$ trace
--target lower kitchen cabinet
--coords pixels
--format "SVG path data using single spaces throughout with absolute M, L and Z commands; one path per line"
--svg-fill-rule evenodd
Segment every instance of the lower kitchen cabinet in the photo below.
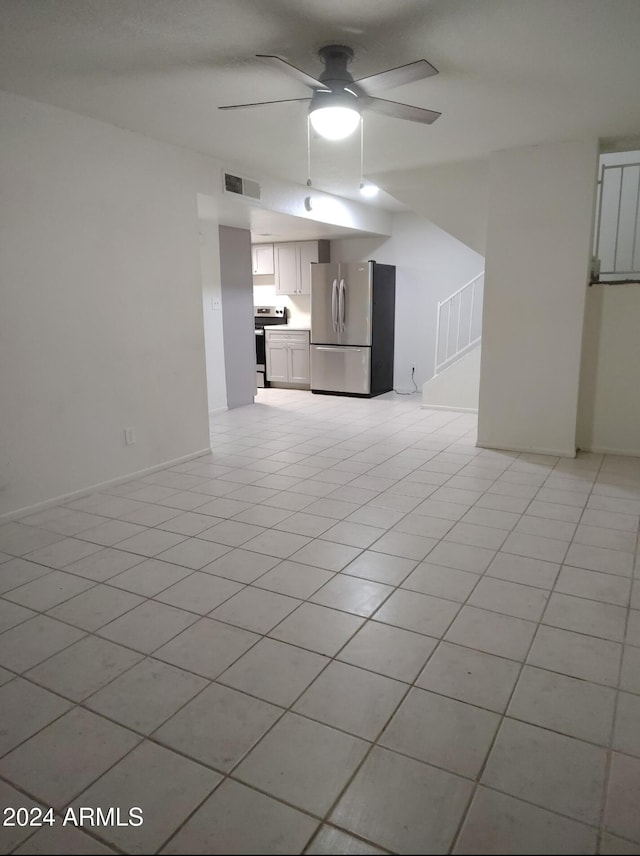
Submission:
M 309 387 L 310 381 L 309 331 L 275 331 L 265 330 L 266 340 L 265 344 L 267 380 L 273 383 L 280 383 L 305 387 Z

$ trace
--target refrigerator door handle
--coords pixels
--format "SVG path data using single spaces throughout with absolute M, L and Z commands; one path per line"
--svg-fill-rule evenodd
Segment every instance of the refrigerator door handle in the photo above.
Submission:
M 338 282 L 335 278 L 332 283 L 332 295 L 331 299 L 332 319 L 332 324 L 334 332 L 339 332 L 338 321 L 338 315 L 337 296 Z
M 348 346 L 346 347 L 335 346 L 314 346 L 315 350 L 320 351 L 324 351 L 344 353 L 360 352 L 364 349 L 362 348 Z
M 345 328 L 345 291 L 346 287 L 344 279 L 341 278 L 339 288 L 339 299 L 338 303 L 339 311 L 339 319 L 338 326 L 339 332 L 344 332 Z

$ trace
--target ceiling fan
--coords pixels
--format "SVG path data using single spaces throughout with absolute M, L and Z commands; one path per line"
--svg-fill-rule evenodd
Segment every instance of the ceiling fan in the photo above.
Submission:
M 347 68 L 354 55 L 352 48 L 341 45 L 327 45 L 319 50 L 319 55 L 326 68 L 317 79 L 279 57 L 271 55 L 257 55 L 313 90 L 313 95 L 306 98 L 285 99 L 245 104 L 222 106 L 222 110 L 235 109 L 281 103 L 310 101 L 309 116 L 314 130 L 326 139 L 343 139 L 353 132 L 359 124 L 362 111 L 366 109 L 387 116 L 427 124 L 434 122 L 442 113 L 376 97 L 376 92 L 426 78 L 438 73 L 436 68 L 423 59 L 355 80 Z

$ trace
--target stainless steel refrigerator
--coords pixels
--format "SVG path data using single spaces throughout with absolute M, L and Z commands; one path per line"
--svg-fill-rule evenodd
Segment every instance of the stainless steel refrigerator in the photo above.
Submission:
M 362 263 L 327 263 L 311 265 L 311 351 L 310 355 L 311 389 L 313 393 L 338 394 L 365 397 L 376 396 L 393 389 L 394 324 L 395 308 L 395 267 L 370 261 Z

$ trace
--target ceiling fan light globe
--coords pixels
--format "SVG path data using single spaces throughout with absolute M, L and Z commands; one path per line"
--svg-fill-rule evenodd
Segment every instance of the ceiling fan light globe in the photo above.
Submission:
M 358 128 L 360 121 L 360 115 L 358 111 L 350 107 L 342 106 L 327 106 L 313 109 L 310 113 L 311 125 L 320 136 L 330 140 L 339 140 L 344 139 L 350 135 Z

